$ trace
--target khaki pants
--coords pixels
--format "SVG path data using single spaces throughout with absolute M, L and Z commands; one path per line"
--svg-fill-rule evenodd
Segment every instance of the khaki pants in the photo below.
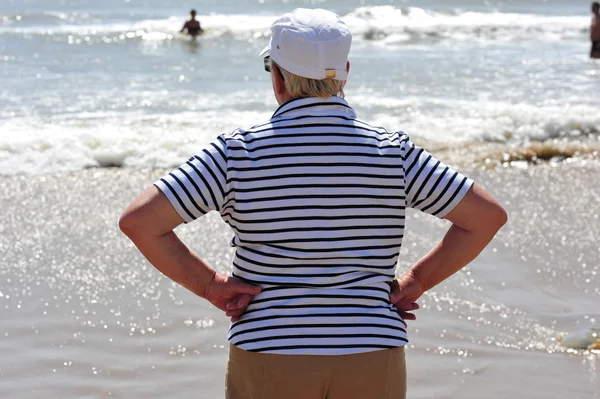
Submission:
M 248 352 L 231 345 L 226 375 L 226 399 L 406 399 L 406 373 L 404 347 L 349 355 L 283 355 Z

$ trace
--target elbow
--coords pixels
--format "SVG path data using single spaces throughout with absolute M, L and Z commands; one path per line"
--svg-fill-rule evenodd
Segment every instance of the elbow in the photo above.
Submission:
M 501 205 L 497 205 L 491 213 L 490 211 L 490 226 L 493 226 L 496 232 L 505 225 L 508 221 L 508 213 Z
M 121 232 L 128 236 L 130 235 L 128 233 L 131 229 L 131 222 L 129 217 L 124 213 L 120 217 L 118 221 L 118 226 Z
M 139 223 L 134 213 L 125 211 L 120 217 L 118 221 L 118 226 L 122 233 L 131 239 L 135 236 L 136 232 L 140 230 Z

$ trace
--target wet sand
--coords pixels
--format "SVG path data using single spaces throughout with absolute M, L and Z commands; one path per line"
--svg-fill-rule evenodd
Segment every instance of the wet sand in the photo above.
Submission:
M 62 397 L 66 398 L 135 397 L 222 398 L 226 356 L 228 319 L 220 312 L 160 275 L 117 229 L 117 218 L 128 202 L 165 171 L 106 168 L 61 174 L 0 178 L 0 252 L 0 398 Z M 499 198 L 509 211 L 510 221 L 476 262 L 423 296 L 417 321 L 410 325 L 408 350 L 409 398 L 600 398 L 600 353 L 562 349 L 557 338 L 572 330 L 600 325 L 600 164 L 596 161 L 575 161 L 524 167 L 498 167 L 464 171 Z M 183 239 L 218 270 L 228 271 L 233 249 L 228 246 L 231 233 L 214 213 L 197 222 L 177 229 Z M 399 271 L 405 270 L 440 238 L 448 223 L 412 212 L 409 217 Z

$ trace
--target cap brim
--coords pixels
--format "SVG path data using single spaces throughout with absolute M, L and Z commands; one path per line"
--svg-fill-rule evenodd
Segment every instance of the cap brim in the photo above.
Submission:
M 262 57 L 269 56 L 270 54 L 270 45 L 267 45 L 261 52 L 259 56 Z

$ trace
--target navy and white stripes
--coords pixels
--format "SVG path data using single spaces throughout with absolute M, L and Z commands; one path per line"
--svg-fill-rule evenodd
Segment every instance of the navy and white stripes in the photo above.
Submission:
M 444 164 L 413 143 L 404 132 L 391 133 L 361 121 L 343 99 L 333 97 L 329 99 L 308 98 L 293 100 L 281 106 L 267 123 L 220 136 L 206 148 L 183 165 L 155 183 L 187 223 L 212 210 L 217 210 L 235 232 L 232 243 L 236 248 L 232 275 L 263 287 L 263 291 L 252 302 L 240 321 L 232 324 L 229 335 L 230 342 L 244 350 L 286 354 L 348 354 L 400 346 L 408 342 L 404 325 L 388 298 L 404 232 L 405 208 L 409 206 L 442 218 L 457 205 L 472 185 L 472 181 Z

